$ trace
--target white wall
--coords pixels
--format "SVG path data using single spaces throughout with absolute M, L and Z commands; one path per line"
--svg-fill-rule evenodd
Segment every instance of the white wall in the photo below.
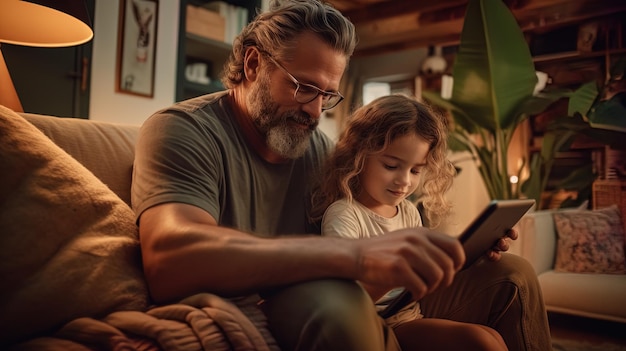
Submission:
M 427 56 L 428 50 L 424 48 L 417 48 L 415 49 L 409 49 L 402 51 L 364 57 L 355 57 L 351 59 L 350 65 L 357 68 L 363 82 L 369 81 L 384 82 L 390 82 L 408 79 L 412 79 L 419 74 L 422 62 Z
M 458 236 L 479 214 L 489 202 L 490 198 L 479 171 L 476 163 L 468 152 L 456 152 L 450 154 L 448 158 L 455 166 L 461 169 L 460 173 L 454 178 L 453 185 L 445 196 L 452 205 L 452 210 L 451 214 L 447 220 L 439 225 L 436 229 L 441 232 L 449 234 L 453 236 Z
M 175 86 L 178 44 L 179 12 L 180 0 L 173 0 L 159 1 L 156 51 L 154 96 L 150 98 L 116 92 L 116 69 L 118 22 L 120 0 L 96 0 L 93 43 L 91 88 L 89 119 L 110 122 L 132 124 L 140 124 L 155 111 L 172 104 L 175 100 Z

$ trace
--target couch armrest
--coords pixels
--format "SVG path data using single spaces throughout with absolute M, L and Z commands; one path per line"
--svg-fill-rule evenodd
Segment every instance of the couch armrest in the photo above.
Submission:
M 529 261 L 534 268 L 537 274 L 553 269 L 555 258 L 557 240 L 554 223 L 552 218 L 553 210 L 540 211 L 530 212 L 523 217 L 516 226 L 519 236 L 514 245 L 512 252 L 516 253 Z

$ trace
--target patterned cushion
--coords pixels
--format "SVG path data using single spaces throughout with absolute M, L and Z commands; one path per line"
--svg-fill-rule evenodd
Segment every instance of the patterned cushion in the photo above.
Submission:
M 618 207 L 615 205 L 607 208 L 592 211 L 588 210 L 578 211 L 555 212 L 553 216 L 558 237 L 555 271 L 560 272 L 626 274 L 624 246 L 624 232 Z

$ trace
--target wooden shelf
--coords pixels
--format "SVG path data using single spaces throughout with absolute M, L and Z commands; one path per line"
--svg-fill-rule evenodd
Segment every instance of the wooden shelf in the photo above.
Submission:
M 621 55 L 626 54 L 626 48 L 621 48 L 619 49 L 612 49 L 608 51 L 585 52 L 575 51 L 563 52 L 551 54 L 540 55 L 533 57 L 533 62 L 538 63 L 554 63 L 564 61 L 575 61 L 589 59 L 594 59 L 606 56 L 607 54 L 611 57 L 615 55 Z
M 224 42 L 214 40 L 190 33 L 186 33 L 186 56 L 207 59 L 211 61 L 225 61 L 232 50 L 232 45 Z

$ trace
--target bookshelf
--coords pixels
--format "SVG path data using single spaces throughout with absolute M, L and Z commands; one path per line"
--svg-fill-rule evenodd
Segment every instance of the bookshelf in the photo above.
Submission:
M 253 19 L 261 5 L 262 0 L 235 0 L 223 1 L 181 0 L 179 15 L 179 37 L 176 88 L 176 102 L 201 95 L 223 90 L 224 88 L 220 80 L 222 69 L 232 49 L 232 40 L 239 32 L 241 27 Z M 231 17 L 226 18 L 222 15 L 223 25 L 219 20 L 211 22 L 211 18 L 202 17 L 204 27 L 189 28 L 187 15 L 196 16 L 207 15 L 206 10 L 212 11 L 211 16 L 219 16 L 220 6 L 235 9 Z M 188 14 L 188 4 L 195 11 Z M 228 20 L 235 18 L 238 23 L 233 25 L 234 20 Z

